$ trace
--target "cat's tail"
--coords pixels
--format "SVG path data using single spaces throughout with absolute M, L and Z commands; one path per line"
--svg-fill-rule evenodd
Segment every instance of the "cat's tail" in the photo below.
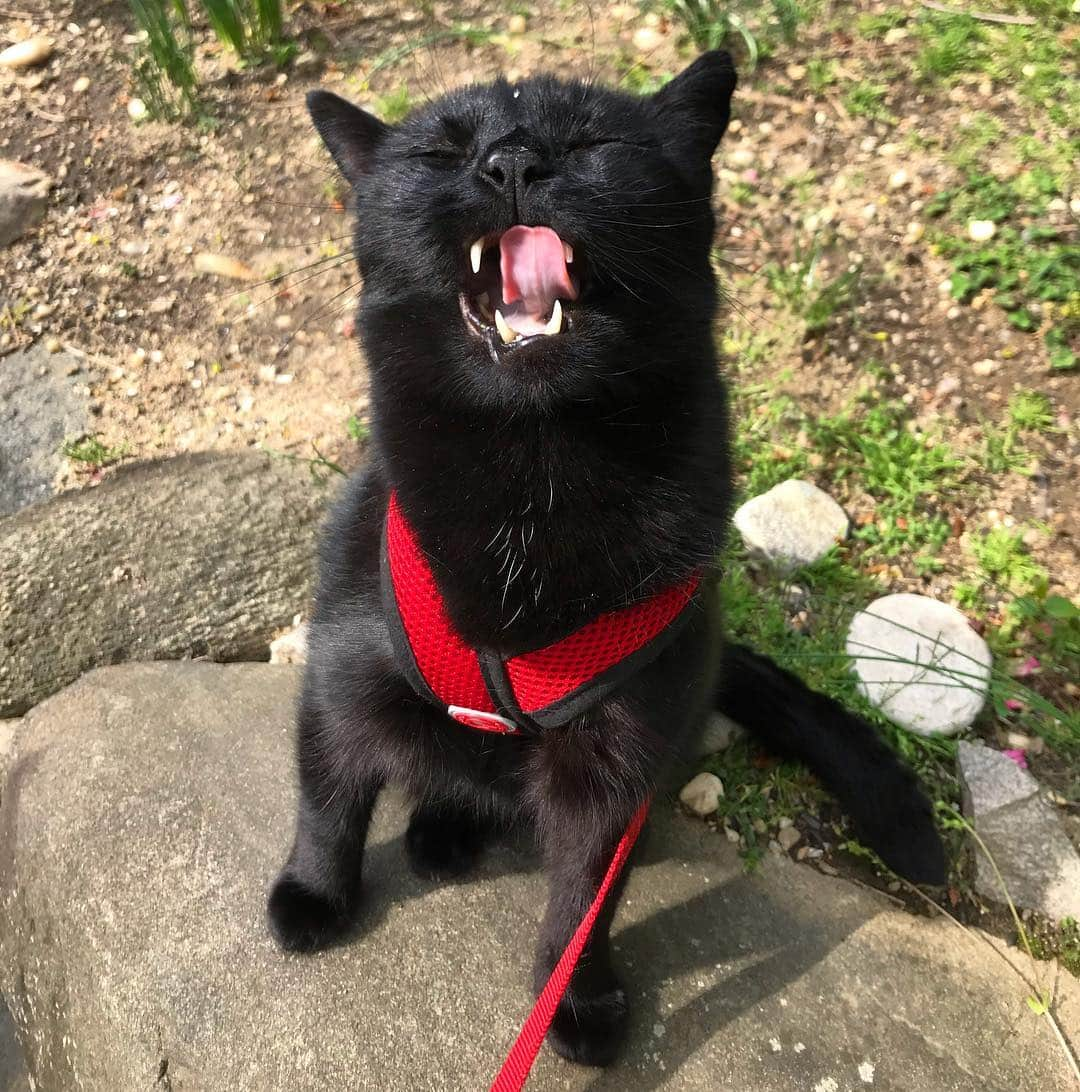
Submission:
M 946 881 L 944 850 L 932 819 L 931 809 L 914 776 L 880 738 L 870 724 L 827 697 L 808 688 L 801 680 L 747 647 L 729 643 L 725 650 L 721 684 L 717 696 L 716 707 L 751 733 L 776 757 L 796 760 L 806 765 L 835 796 L 855 824 L 859 835 L 894 871 L 914 882 L 940 884 Z

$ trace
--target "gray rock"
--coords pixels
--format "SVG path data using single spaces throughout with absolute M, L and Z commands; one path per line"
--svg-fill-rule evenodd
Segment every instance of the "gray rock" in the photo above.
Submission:
M 169 1086 L 174 1092 L 357 1089 L 385 1092 L 486 1088 L 529 1007 L 530 940 L 542 911 L 546 885 L 531 849 L 495 846 L 469 881 L 441 887 L 413 878 L 404 865 L 402 804 L 390 796 L 377 811 L 365 875 L 367 907 L 360 936 L 339 948 L 309 958 L 279 954 L 266 934 L 264 894 L 288 847 L 294 806 L 290 724 L 299 672 L 287 666 L 135 663 L 97 671 L 30 712 L 19 730 L 18 760 L 0 794 L 0 974 L 38 1092 L 125 1092 Z M 1046 1025 L 1024 1005 L 1027 988 L 1002 966 L 1001 945 L 895 909 L 880 897 L 772 855 L 748 877 L 732 845 L 658 801 L 614 927 L 615 956 L 634 1004 L 629 1043 L 618 1064 L 605 1074 L 575 1067 L 542 1050 L 529 1088 L 603 1091 L 860 1088 L 859 1067 L 873 1065 L 877 1089 L 1011 1092 L 1069 1087 L 1067 1065 Z M 1080 982 L 1057 977 L 1056 1015 L 1067 1032 L 1080 1026 Z
M 0 716 L 15 716 L 93 666 L 131 660 L 195 656 L 222 660 L 267 658 L 269 642 L 307 604 L 313 567 L 314 537 L 331 490 L 314 482 L 304 468 L 252 453 L 191 455 L 122 468 L 99 487 L 63 494 L 0 522 Z
M 1057 921 L 1065 917 L 1080 918 L 1080 858 L 1052 806 L 1043 799 L 1038 782 L 1003 753 L 961 740 L 958 746 L 958 768 L 964 795 L 964 810 L 993 859 L 1010 897 L 1017 905 L 1034 909 Z M 977 846 L 976 889 L 985 897 L 1004 903 L 1005 896 L 993 866 L 981 848 Z
M 28 1078 L 25 1068 L 14 1025 L 6 1006 L 0 996 L 0 1092 L 26 1092 L 29 1087 Z
M 811 483 L 796 479 L 791 479 L 746 502 L 735 511 L 733 521 L 749 551 L 762 555 L 782 568 L 791 569 L 814 562 L 822 557 L 847 534 L 849 521 L 842 508 L 826 493 Z
M 51 353 L 40 343 L 25 350 L 17 351 L 0 360 L 0 518 L 29 504 L 46 499 L 53 494 L 53 483 L 62 462 L 61 447 L 65 439 L 76 439 L 89 430 L 89 392 L 84 383 L 68 373 L 77 361 L 67 352 Z
M 968 727 L 982 708 L 988 690 L 992 657 L 986 642 L 971 628 L 963 614 L 948 604 L 915 594 L 903 593 L 881 597 L 853 617 L 845 643 L 863 694 L 896 723 L 923 736 L 935 733 L 953 735 Z
M 26 233 L 40 221 L 44 214 L 51 182 L 47 175 L 36 169 L 12 160 L 0 159 L 0 246 L 5 246 Z

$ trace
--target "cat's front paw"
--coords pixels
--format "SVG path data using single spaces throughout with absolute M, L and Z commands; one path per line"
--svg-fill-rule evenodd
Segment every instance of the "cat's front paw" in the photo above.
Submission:
M 289 951 L 310 952 L 333 945 L 347 936 L 353 928 L 353 917 L 340 906 L 287 873 L 283 873 L 275 883 L 268 898 L 267 913 L 271 933 L 280 947 Z
M 625 991 L 617 986 L 595 997 L 564 996 L 557 1009 L 547 1038 L 557 1053 L 566 1059 L 582 1065 L 607 1066 L 614 1060 L 625 1038 L 628 1016 L 628 1005 Z

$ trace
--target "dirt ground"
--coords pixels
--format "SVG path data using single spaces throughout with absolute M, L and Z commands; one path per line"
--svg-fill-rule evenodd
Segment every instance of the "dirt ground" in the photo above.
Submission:
M 244 70 L 207 34 L 198 53 L 211 125 L 134 124 L 128 113 L 132 27 L 125 3 L 19 1 L 3 8 L 5 38 L 44 32 L 57 42 L 47 66 L 0 77 L 0 154 L 42 167 L 57 181 L 44 228 L 7 250 L 0 299 L 17 317 L 0 332 L 0 354 L 38 338 L 84 353 L 79 378 L 89 387 L 96 430 L 105 445 L 139 459 L 197 448 L 251 446 L 348 462 L 357 456 L 344 422 L 367 409 L 364 364 L 348 335 L 357 286 L 346 252 L 351 221 L 334 176 L 304 114 L 304 92 L 323 85 L 378 108 L 386 95 L 404 87 L 414 103 L 457 83 L 544 70 L 617 82 L 677 70 L 689 53 L 675 26 L 625 3 L 596 9 L 560 4 L 532 4 L 524 21 L 496 5 L 437 5 L 425 14 L 384 4 L 300 4 L 289 23 L 302 51 L 290 70 Z M 790 391 L 825 409 L 846 398 L 861 360 L 871 354 L 889 370 L 895 394 L 945 423 L 947 439 L 963 442 L 1000 415 L 1010 391 L 1023 386 L 1049 394 L 1060 430 L 1038 440 L 1036 475 L 1003 480 L 992 508 L 1005 520 L 1044 519 L 1051 533 L 1039 537 L 1040 559 L 1066 588 L 1076 589 L 1077 433 L 1078 384 L 1074 373 L 1051 373 L 1039 340 L 1011 328 L 1000 309 L 958 305 L 939 290 L 949 268 L 918 236 L 927 197 L 956 182 L 955 171 L 932 147 L 976 110 L 990 110 L 1010 129 L 1024 122 L 1014 89 L 970 81 L 939 95 L 896 91 L 889 122 L 852 115 L 832 88 L 815 95 L 806 86 L 807 63 L 825 57 L 841 72 L 859 76 L 906 46 L 824 29 L 820 18 L 742 82 L 731 130 L 717 158 L 719 230 L 738 312 L 754 328 L 770 321 L 770 291 L 758 273 L 766 262 L 789 262 L 808 225 L 828 224 L 835 242 L 825 260 L 839 270 L 854 262 L 864 267 L 859 303 L 820 336 L 779 348 L 770 370 L 791 366 Z M 452 37 L 385 64 L 387 50 L 462 24 L 484 29 L 487 41 L 474 45 Z M 200 273 L 197 258 L 209 254 L 241 263 L 242 280 Z M 756 194 L 750 208 L 732 195 L 749 178 Z M 1065 228 L 1076 224 L 1068 206 L 1048 213 Z M 95 479 L 72 466 L 59 485 Z M 919 133 L 927 151 L 913 151 L 909 133 Z M 996 362 L 991 375 L 972 368 L 984 359 Z

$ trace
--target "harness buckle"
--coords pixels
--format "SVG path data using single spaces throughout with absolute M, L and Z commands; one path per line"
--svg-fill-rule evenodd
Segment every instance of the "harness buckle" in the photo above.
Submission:
M 452 705 L 447 707 L 447 714 L 457 722 L 469 727 L 483 731 L 512 735 L 520 734 L 520 730 L 514 722 L 496 713 L 481 711 L 465 707 Z

